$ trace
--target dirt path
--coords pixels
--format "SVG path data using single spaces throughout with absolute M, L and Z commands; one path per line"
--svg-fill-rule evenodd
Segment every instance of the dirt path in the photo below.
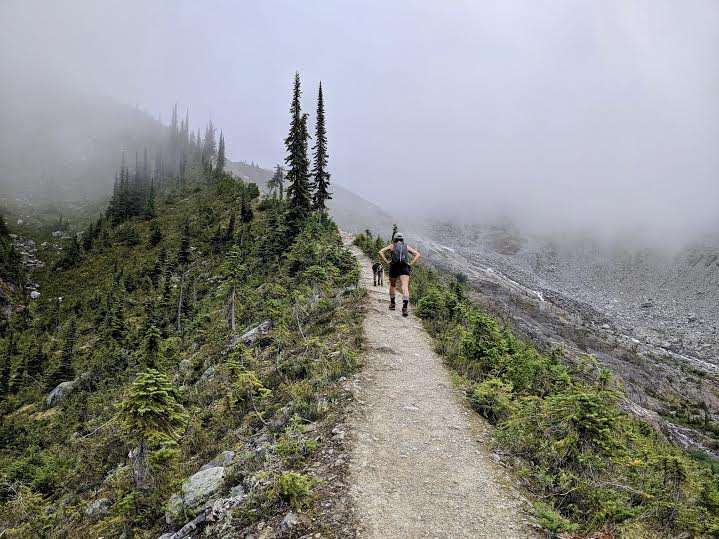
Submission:
M 415 316 L 404 319 L 398 311 L 388 311 L 387 288 L 373 287 L 370 262 L 357 248 L 351 248 L 362 264 L 361 285 L 368 288 L 370 304 L 364 326 L 367 342 L 367 365 L 354 381 L 356 404 L 350 419 L 351 452 L 349 466 L 350 494 L 354 501 L 356 517 L 361 527 L 360 536 L 367 539 L 456 538 L 523 538 L 540 536 L 531 525 L 523 500 L 512 488 L 508 474 L 493 458 L 493 453 L 487 444 L 490 434 L 477 416 L 467 410 L 440 359 L 432 350 L 430 339 Z

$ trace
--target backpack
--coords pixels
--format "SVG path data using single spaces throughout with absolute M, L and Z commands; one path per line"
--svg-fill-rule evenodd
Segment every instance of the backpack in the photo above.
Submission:
M 408 262 L 408 249 L 406 244 L 401 241 L 397 241 L 394 246 L 392 252 L 392 263 L 403 262 Z

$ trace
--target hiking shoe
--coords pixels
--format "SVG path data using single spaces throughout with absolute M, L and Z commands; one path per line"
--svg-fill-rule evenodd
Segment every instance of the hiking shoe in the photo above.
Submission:
M 402 316 L 407 317 L 408 315 L 408 306 L 406 305 L 405 304 L 402 308 Z
M 396 304 L 391 302 L 389 305 L 389 309 L 391 310 L 395 310 L 396 308 Z

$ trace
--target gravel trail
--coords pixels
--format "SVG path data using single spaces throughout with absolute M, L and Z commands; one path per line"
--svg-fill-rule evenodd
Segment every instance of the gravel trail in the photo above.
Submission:
M 440 358 L 433 352 L 430 338 L 416 317 L 402 318 L 400 310 L 388 311 L 387 287 L 373 287 L 370 261 L 357 248 L 351 247 L 362 267 L 360 283 L 369 290 L 369 303 L 364 329 L 367 340 L 366 366 L 354 379 L 355 404 L 350 416 L 350 441 L 349 484 L 357 519 L 361 527 L 359 536 L 366 539 L 417 538 L 518 538 L 541 537 L 526 509 L 527 503 L 512 485 L 512 480 L 489 447 L 491 433 L 478 416 L 467 409 Z

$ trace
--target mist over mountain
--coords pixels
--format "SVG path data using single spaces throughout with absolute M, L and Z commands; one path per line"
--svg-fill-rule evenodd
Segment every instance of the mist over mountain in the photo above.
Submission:
M 17 196 L 31 196 L 35 201 L 92 200 L 105 200 L 112 189 L 114 174 L 119 168 L 122 152 L 134 161 L 135 152 L 141 152 L 146 148 L 155 148 L 167 129 L 143 111 L 101 96 L 83 92 L 43 78 L 31 80 L 9 80 L 0 87 L 0 116 L 4 119 L 0 125 L 0 196 L 4 199 L 11 199 Z
M 34 72 L 94 94 L 104 95 L 166 115 L 169 102 L 188 103 L 193 118 L 222 117 L 230 156 L 254 159 L 268 169 L 285 158 L 275 141 L 286 135 L 284 103 L 287 74 L 298 68 L 311 86 L 330 73 L 325 85 L 334 179 L 400 218 L 412 214 L 420 221 L 450 217 L 462 221 L 511 221 L 527 233 L 538 232 L 560 238 L 579 234 L 620 240 L 633 235 L 639 243 L 679 244 L 717 228 L 719 205 L 719 62 L 719 6 L 710 0 L 679 4 L 669 1 L 611 1 L 587 4 L 558 0 L 547 5 L 524 2 L 372 2 L 360 9 L 345 0 L 321 8 L 288 2 L 237 3 L 219 2 L 211 10 L 197 4 L 129 1 L 120 3 L 8 1 L 1 5 L 0 68 L 9 77 Z M 57 84 L 48 83 L 37 90 L 53 94 Z

